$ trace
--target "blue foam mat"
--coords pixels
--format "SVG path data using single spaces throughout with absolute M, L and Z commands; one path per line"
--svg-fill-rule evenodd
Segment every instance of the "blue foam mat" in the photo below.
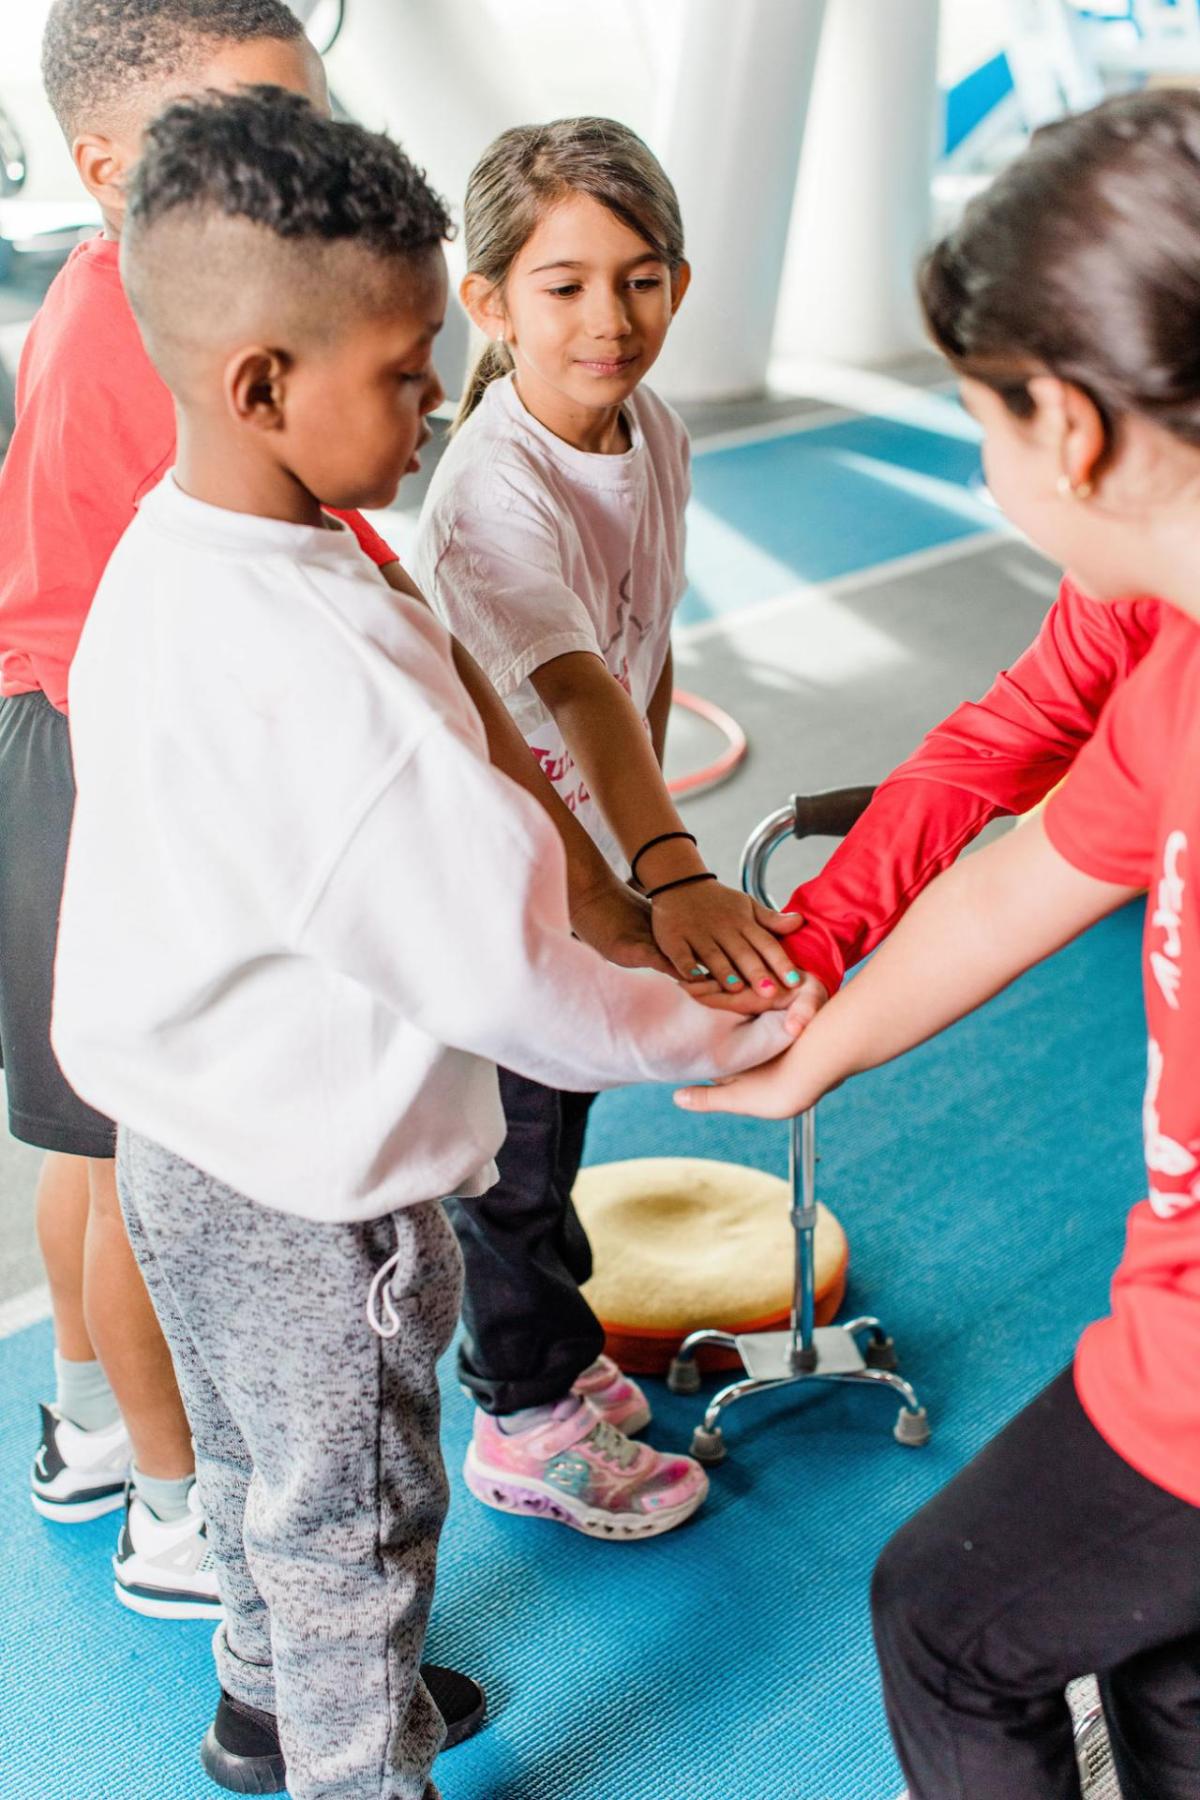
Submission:
M 851 1306 L 878 1310 L 895 1330 L 906 1370 L 928 1402 L 936 1436 L 925 1451 L 895 1445 L 890 1400 L 841 1390 L 752 1402 L 731 1417 L 731 1460 L 714 1475 L 710 1503 L 688 1528 L 638 1546 L 595 1543 L 547 1522 L 513 1520 L 478 1507 L 455 1480 L 429 1651 L 486 1681 L 492 1720 L 483 1735 L 438 1762 L 444 1800 L 892 1800 L 900 1785 L 879 1702 L 866 1606 L 870 1565 L 885 1539 L 1068 1359 L 1080 1328 L 1103 1309 L 1127 1207 L 1140 1191 L 1139 1110 L 1144 1041 L 1137 959 L 1141 908 L 1130 907 L 939 1040 L 837 1092 L 822 1107 L 821 1191 L 851 1234 Z M 0 1344 L 0 1526 L 6 1553 L 5 1604 L 0 1622 L 0 1800 L 213 1800 L 195 1754 L 215 1701 L 207 1625 L 141 1621 L 112 1602 L 108 1564 L 115 1521 L 58 1529 L 37 1518 L 27 1502 L 27 1462 L 37 1436 L 33 1403 L 50 1381 L 50 1330 L 38 1325 Z M 592 1161 L 638 1154 L 698 1153 L 786 1170 L 785 1128 L 744 1120 L 698 1121 L 675 1110 L 665 1090 L 637 1089 L 604 1099 L 588 1143 Z M 651 1383 L 657 1444 L 683 1447 L 700 1407 Z M 465 1451 L 471 1413 L 446 1370 L 446 1456 L 455 1472 Z
M 774 597 L 794 583 L 821 583 L 998 527 L 1001 517 L 982 494 L 978 430 L 955 403 L 946 398 L 943 430 L 877 417 L 856 416 L 756 443 L 698 452 L 693 464 L 694 508 L 689 517 L 692 581 L 677 614 L 679 624 L 695 624 Z

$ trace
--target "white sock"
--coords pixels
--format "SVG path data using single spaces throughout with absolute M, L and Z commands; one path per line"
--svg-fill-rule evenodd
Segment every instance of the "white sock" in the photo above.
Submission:
M 161 1522 L 168 1523 L 183 1519 L 188 1514 L 188 1497 L 195 1478 L 193 1474 L 171 1479 L 153 1478 L 144 1474 L 134 1465 L 132 1469 L 132 1479 L 134 1490 L 148 1508 Z
M 55 1349 L 54 1360 L 56 1380 L 56 1408 L 63 1417 L 85 1431 L 101 1430 L 114 1424 L 119 1416 L 119 1407 L 99 1360 L 71 1361 L 64 1358 Z

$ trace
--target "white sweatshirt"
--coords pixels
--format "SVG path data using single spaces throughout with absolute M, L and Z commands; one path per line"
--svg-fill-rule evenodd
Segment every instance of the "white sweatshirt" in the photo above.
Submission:
M 487 763 L 483 726 L 453 670 L 447 634 L 428 610 L 392 592 L 344 529 L 309 528 L 215 508 L 183 494 L 170 475 L 144 501 L 103 575 L 70 676 L 70 704 L 77 796 L 60 924 L 52 1037 L 64 1073 L 85 1100 L 259 1202 L 314 1219 L 350 1221 L 451 1193 L 480 1194 L 496 1179 L 492 1158 L 505 1136 L 494 1062 L 560 1088 L 599 1089 L 631 1081 L 700 1078 L 753 1065 L 787 1045 L 780 1014 L 743 1024 L 697 1007 L 664 976 L 615 968 L 569 935 L 562 847 L 539 806 Z

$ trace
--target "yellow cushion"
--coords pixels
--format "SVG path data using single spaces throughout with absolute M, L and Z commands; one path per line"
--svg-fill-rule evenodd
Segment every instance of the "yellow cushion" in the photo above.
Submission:
M 688 1331 L 708 1326 L 729 1330 L 760 1329 L 786 1318 L 791 1306 L 794 1277 L 794 1236 L 790 1221 L 791 1193 L 788 1182 L 753 1168 L 700 1158 L 641 1158 L 583 1169 L 574 1188 L 574 1199 L 594 1249 L 594 1274 L 583 1290 L 628 1367 L 661 1367 Z M 816 1244 L 816 1287 L 824 1318 L 832 1315 L 844 1289 L 848 1250 L 845 1234 L 834 1216 L 820 1205 Z M 653 1360 L 632 1360 L 623 1339 L 643 1344 Z

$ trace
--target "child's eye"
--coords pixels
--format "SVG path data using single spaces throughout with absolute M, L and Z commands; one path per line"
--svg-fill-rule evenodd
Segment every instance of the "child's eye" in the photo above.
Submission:
M 580 291 L 581 284 L 573 283 L 555 287 L 547 290 L 552 296 L 564 298 L 571 297 Z
M 658 277 L 634 278 L 629 284 L 637 292 L 651 291 L 662 287 L 662 279 Z

